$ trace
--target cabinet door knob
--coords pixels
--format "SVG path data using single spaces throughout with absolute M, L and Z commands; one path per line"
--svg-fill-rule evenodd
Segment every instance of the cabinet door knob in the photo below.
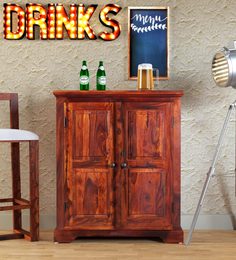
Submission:
M 121 166 L 122 169 L 127 168 L 128 164 L 127 166 L 127 163 L 122 163 Z
M 110 168 L 115 168 L 116 167 L 116 163 L 114 162 L 110 164 Z

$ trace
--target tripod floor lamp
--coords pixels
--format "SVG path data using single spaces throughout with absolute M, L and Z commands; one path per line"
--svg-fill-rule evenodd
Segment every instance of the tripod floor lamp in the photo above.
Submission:
M 228 49 L 225 47 L 220 51 L 216 53 L 213 59 L 212 64 L 212 70 L 213 78 L 217 86 L 222 87 L 227 87 L 232 86 L 230 87 L 236 88 L 236 40 L 234 43 L 234 49 Z M 190 229 L 185 244 L 188 245 L 191 241 L 193 232 L 198 219 L 199 214 L 202 207 L 207 190 L 211 179 L 215 174 L 215 166 L 219 156 L 223 141 L 227 128 L 230 119 L 233 111 L 236 107 L 236 101 L 234 101 L 229 107 L 222 129 L 220 135 L 216 149 L 213 158 L 211 165 L 208 172 L 198 204 L 196 209 Z

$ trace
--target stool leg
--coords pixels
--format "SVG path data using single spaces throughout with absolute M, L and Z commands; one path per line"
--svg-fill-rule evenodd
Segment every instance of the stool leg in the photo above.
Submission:
M 30 205 L 31 203 L 30 212 L 30 227 L 31 241 L 38 241 L 39 239 L 39 145 L 38 141 L 30 141 L 29 144 L 29 156 L 30 160 L 29 164 L 30 174 Z
M 20 156 L 19 143 L 12 143 L 11 146 L 11 154 L 12 174 L 12 191 L 13 199 L 20 199 L 21 197 L 21 187 L 20 168 Z M 22 227 L 22 219 L 21 210 L 14 210 L 13 213 L 13 229 L 16 230 L 20 230 Z M 16 204 L 15 201 L 14 204 Z

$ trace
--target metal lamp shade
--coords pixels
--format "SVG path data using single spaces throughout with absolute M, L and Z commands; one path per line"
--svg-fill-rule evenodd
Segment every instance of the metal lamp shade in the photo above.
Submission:
M 213 78 L 217 86 L 222 87 L 227 87 L 231 86 L 236 89 L 236 49 L 227 49 L 225 46 L 221 51 L 217 52 L 214 57 L 212 63 L 212 72 Z

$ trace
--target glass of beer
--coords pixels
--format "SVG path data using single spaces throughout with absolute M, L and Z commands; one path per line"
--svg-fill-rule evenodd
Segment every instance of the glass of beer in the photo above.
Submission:
M 154 88 L 153 70 L 152 64 L 144 63 L 138 65 L 138 86 L 138 90 L 153 90 Z

